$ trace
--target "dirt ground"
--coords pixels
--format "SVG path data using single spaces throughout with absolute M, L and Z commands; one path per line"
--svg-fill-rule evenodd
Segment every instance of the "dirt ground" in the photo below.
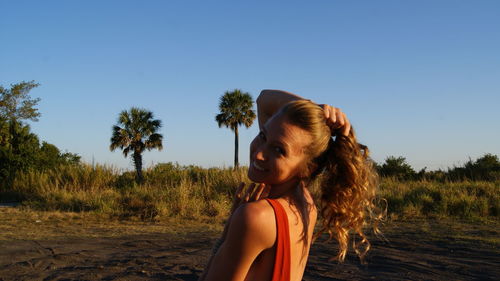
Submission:
M 217 237 L 218 227 L 188 223 L 156 223 L 152 224 L 116 222 L 111 223 L 91 222 L 84 218 L 68 219 L 58 217 L 37 219 L 36 214 L 22 215 L 0 211 L 0 280 L 193 280 L 197 280 L 207 261 L 213 241 Z M 371 236 L 372 247 L 366 265 L 361 265 L 352 251 L 342 265 L 327 260 L 336 253 L 336 244 L 319 241 L 313 244 L 303 280 L 500 280 L 499 222 L 479 223 L 435 220 L 429 221 L 389 221 L 382 229 L 389 243 Z

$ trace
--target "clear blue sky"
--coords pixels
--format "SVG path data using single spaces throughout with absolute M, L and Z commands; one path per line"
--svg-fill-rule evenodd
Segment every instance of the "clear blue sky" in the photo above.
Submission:
M 219 129 L 214 119 L 218 109 L 218 99 L 225 91 L 239 88 L 256 98 L 261 89 L 270 88 L 288 90 L 321 103 L 328 103 L 341 108 L 348 114 L 361 142 L 369 146 L 376 161 L 381 162 L 389 155 L 404 156 L 414 168 L 438 169 L 462 164 L 470 157 L 474 159 L 488 152 L 500 155 L 500 1 L 434 1 L 122 1 L 0 1 L 0 84 L 6 87 L 15 82 L 34 80 L 42 85 L 32 91 L 32 96 L 42 98 L 38 108 L 42 114 L 39 122 L 30 124 L 40 138 L 81 156 L 86 161 L 112 164 L 122 168 L 132 168 L 132 163 L 118 151 L 109 152 L 111 129 L 120 111 L 135 106 L 147 108 L 163 121 L 164 150 L 144 153 L 144 165 L 169 161 L 206 166 L 231 166 L 233 157 L 233 133 L 227 129 Z M 249 129 L 242 129 L 240 141 L 242 164 L 248 164 L 248 145 L 259 130 L 256 123 Z

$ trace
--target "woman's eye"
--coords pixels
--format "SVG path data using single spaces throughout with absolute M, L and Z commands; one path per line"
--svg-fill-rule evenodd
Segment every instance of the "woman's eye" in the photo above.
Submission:
M 260 136 L 258 137 L 262 139 L 265 140 L 265 136 L 263 132 L 259 132 L 258 136 Z
M 275 147 L 275 149 L 274 147 L 275 151 L 282 155 L 284 155 L 284 150 L 280 147 Z

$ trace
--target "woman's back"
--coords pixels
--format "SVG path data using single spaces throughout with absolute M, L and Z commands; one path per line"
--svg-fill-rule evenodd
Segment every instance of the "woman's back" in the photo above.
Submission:
M 305 199 L 308 205 L 313 207 L 307 208 L 308 221 L 307 242 L 303 240 L 303 227 L 304 223 L 301 217 L 300 212 L 295 205 L 290 203 L 290 201 L 284 198 L 272 199 L 275 204 L 279 204 L 276 209 L 282 208 L 288 222 L 289 249 L 284 249 L 290 257 L 289 269 L 287 264 L 282 264 L 285 266 L 284 271 L 288 271 L 290 276 L 290 281 L 301 281 L 306 265 L 314 228 L 316 222 L 317 212 L 311 197 L 306 189 L 307 195 Z M 284 225 L 283 217 L 279 218 L 279 211 L 275 211 L 271 203 L 266 200 L 260 200 L 249 204 L 257 204 L 264 214 L 267 214 L 262 217 L 269 217 L 274 219 L 264 221 L 263 225 L 274 239 L 272 247 L 262 251 L 252 265 L 245 280 L 269 280 L 278 281 L 272 279 L 274 267 L 283 265 L 275 263 L 281 259 L 276 257 L 277 246 L 280 240 L 284 240 L 284 237 L 278 237 L 278 224 Z

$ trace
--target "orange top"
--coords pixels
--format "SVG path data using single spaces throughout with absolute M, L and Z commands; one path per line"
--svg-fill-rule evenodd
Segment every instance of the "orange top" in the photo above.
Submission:
M 276 249 L 276 253 L 273 274 L 272 281 L 290 281 L 290 268 L 291 264 L 290 251 L 290 242 L 289 225 L 287 215 L 283 207 L 277 200 L 271 199 L 266 198 L 273 208 L 275 213 L 277 230 Z

